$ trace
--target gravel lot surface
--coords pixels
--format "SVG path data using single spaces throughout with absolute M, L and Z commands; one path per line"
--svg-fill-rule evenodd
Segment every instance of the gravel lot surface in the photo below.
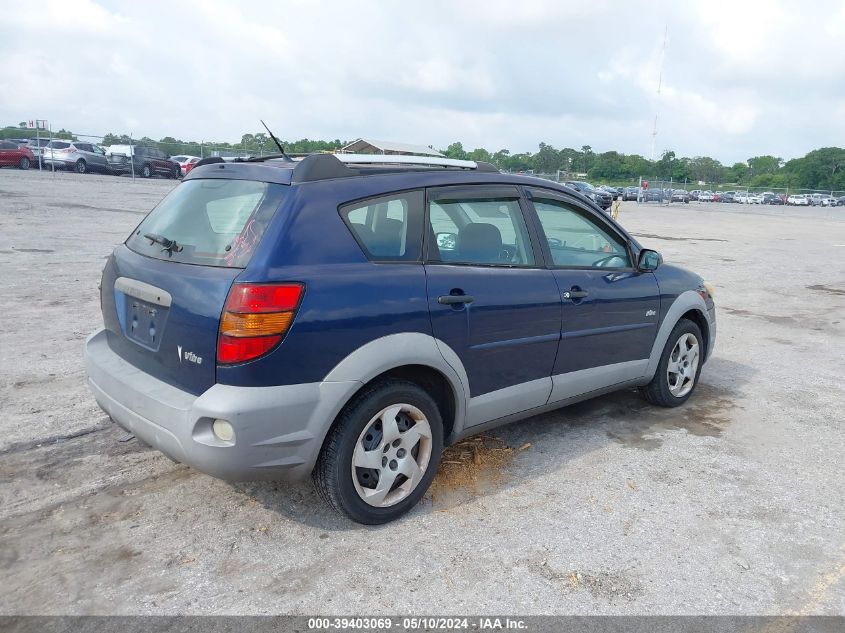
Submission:
M 5 310 L 0 343 L 0 614 L 57 614 L 470 613 L 565 614 L 845 614 L 845 383 L 845 209 L 750 208 L 733 205 L 622 206 L 621 222 L 667 259 L 692 268 L 716 285 L 719 326 L 717 347 L 689 404 L 673 411 L 651 408 L 634 392 L 618 393 L 507 427 L 453 449 L 427 500 L 403 520 L 378 528 L 360 527 L 336 516 L 321 503 L 311 485 L 231 484 L 212 479 L 131 441 L 99 410 L 84 383 L 82 347 L 85 336 L 101 325 L 97 288 L 104 257 L 175 183 L 170 181 L 0 170 L 0 292 Z

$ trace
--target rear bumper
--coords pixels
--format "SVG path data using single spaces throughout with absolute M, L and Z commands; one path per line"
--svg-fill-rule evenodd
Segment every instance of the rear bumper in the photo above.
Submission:
M 361 385 L 357 382 L 326 382 L 270 387 L 239 387 L 216 384 L 199 396 L 184 391 L 136 368 L 110 349 L 104 329 L 88 337 L 85 346 L 85 355 L 88 383 L 100 407 L 120 426 L 173 459 L 216 477 L 228 480 L 294 480 L 306 478 L 311 472 L 326 433 L 342 406 Z M 210 427 L 217 418 L 229 421 L 236 431 L 232 442 L 216 439 Z

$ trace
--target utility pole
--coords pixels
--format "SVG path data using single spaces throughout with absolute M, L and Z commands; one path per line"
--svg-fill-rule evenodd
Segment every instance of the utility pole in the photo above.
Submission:
M 662 85 L 662 78 L 668 33 L 668 23 L 666 23 L 664 31 L 664 35 L 662 47 L 657 92 L 657 101 L 655 109 L 655 113 L 652 136 L 651 149 L 651 161 L 654 161 L 655 155 L 655 148 L 656 138 L 658 131 L 658 118 Z

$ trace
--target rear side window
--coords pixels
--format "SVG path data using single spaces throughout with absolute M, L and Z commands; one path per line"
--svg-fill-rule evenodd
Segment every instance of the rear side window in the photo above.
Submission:
M 430 201 L 429 212 L 430 227 L 434 240 L 429 251 L 430 260 L 446 263 L 511 266 L 530 266 L 534 264 L 534 257 L 522 211 L 517 198 L 463 198 L 459 200 L 441 199 Z
M 248 180 L 198 179 L 185 182 L 174 189 L 140 224 L 126 242 L 127 247 L 139 254 L 154 258 L 198 265 L 239 268 L 246 267 L 266 228 L 288 191 L 289 186 Z M 176 242 L 176 247 L 168 248 L 172 241 Z
M 406 191 L 348 204 L 340 208 L 340 214 L 367 256 L 372 261 L 416 261 L 420 260 L 424 201 L 423 191 Z

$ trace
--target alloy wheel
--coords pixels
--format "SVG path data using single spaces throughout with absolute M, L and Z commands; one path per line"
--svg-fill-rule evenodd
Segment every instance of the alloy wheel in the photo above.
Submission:
M 673 396 L 680 398 L 688 394 L 694 386 L 699 364 L 699 343 L 696 337 L 690 333 L 684 333 L 675 344 L 670 355 L 667 367 L 667 377 L 669 389 Z

